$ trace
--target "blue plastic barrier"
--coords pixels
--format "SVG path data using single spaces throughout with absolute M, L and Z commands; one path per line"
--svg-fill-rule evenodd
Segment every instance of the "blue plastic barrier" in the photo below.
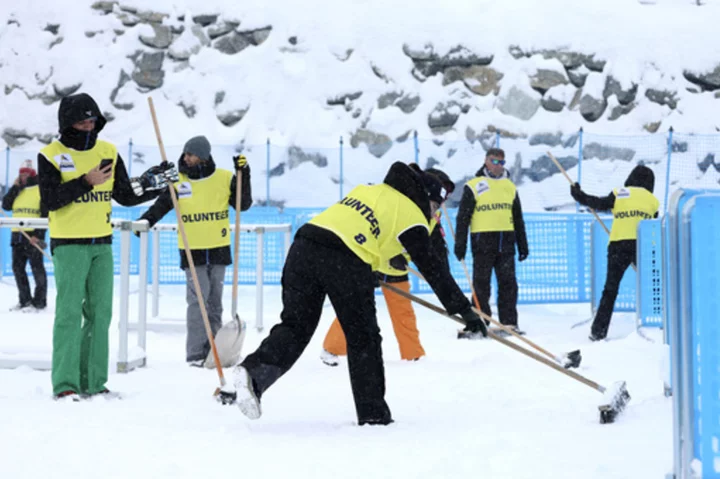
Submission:
M 637 255 L 637 314 L 638 326 L 647 327 L 663 327 L 663 272 L 661 219 L 642 220 L 638 226 Z

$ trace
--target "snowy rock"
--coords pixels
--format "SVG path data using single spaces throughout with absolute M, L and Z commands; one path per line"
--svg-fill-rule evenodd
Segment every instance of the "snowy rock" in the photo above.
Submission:
M 228 55 L 232 55 L 240 52 L 251 45 L 251 43 L 246 36 L 237 32 L 233 32 L 223 36 L 214 42 L 213 47 L 223 53 Z
M 218 19 L 219 15 L 217 14 L 203 14 L 197 15 L 192 17 L 193 22 L 200 25 L 200 26 L 205 27 L 215 23 Z
M 542 69 L 538 69 L 536 73 L 530 77 L 530 81 L 531 87 L 537 91 L 542 95 L 550 89 L 556 86 L 568 84 L 568 80 L 564 72 L 554 70 Z
M 593 122 L 600 118 L 607 108 L 607 102 L 603 97 L 597 98 L 589 94 L 584 94 L 581 98 L 579 104 L 581 114 L 585 120 Z
M 661 125 L 662 121 L 659 121 L 655 122 L 647 123 L 643 125 L 643 129 L 644 129 L 650 133 L 656 133 Z
M 217 117 L 223 125 L 231 127 L 240 122 L 246 114 L 249 108 L 244 109 L 234 109 L 217 113 Z
M 720 89 L 720 63 L 714 69 L 704 72 L 697 72 L 686 70 L 683 73 L 684 77 L 689 81 L 702 87 L 703 89 L 712 91 L 715 90 Z
M 541 133 L 530 136 L 529 141 L 529 145 L 540 145 L 538 144 L 546 145 L 552 147 L 559 146 L 562 142 L 562 134 L 563 133 L 559 132 L 554 134 L 550 133 Z
M 428 117 L 428 125 L 435 134 L 440 134 L 453 126 L 457 121 L 461 113 L 467 112 L 469 108 L 464 109 L 457 102 L 453 101 L 442 103 L 438 103 Z
M 393 91 L 382 94 L 377 101 L 379 109 L 383 109 L 393 105 L 396 100 L 402 97 L 402 92 L 397 92 Z
M 414 69 L 417 73 L 415 78 L 427 78 L 445 70 L 451 67 L 485 66 L 491 63 L 493 59 L 493 54 L 478 54 L 461 45 L 456 46 L 452 48 L 444 55 L 440 55 L 436 53 L 432 44 L 425 44 L 421 49 L 416 49 L 404 43 L 403 51 L 407 56 L 411 58 L 414 64 Z
M 514 85 L 505 93 L 500 95 L 498 104 L 498 108 L 503 114 L 512 116 L 521 120 L 527 121 L 532 118 L 540 107 L 540 95 L 533 91 L 534 96 L 529 92 L 521 89 Z
M 560 174 L 559 170 L 550 157 L 546 155 L 542 155 L 537 159 L 533 161 L 528 169 L 523 169 L 523 176 L 527 177 L 534 182 L 539 182 L 555 174 Z M 578 165 L 578 158 L 574 156 L 555 157 L 564 169 L 568 170 Z
M 334 106 L 345 106 L 349 103 L 361 97 L 363 93 L 361 90 L 356 92 L 340 94 L 326 100 L 327 105 Z
M 104 14 L 108 14 L 112 12 L 114 5 L 117 5 L 118 1 L 97 1 L 91 5 L 91 8 L 100 11 Z
M 112 91 L 110 97 L 111 104 L 116 108 L 122 110 L 127 110 L 132 109 L 134 105 L 131 103 L 122 103 L 116 102 L 117 95 L 120 90 L 125 84 L 131 80 L 131 77 L 123 70 L 121 69 L 117 85 Z
M 613 107 L 612 108 L 608 117 L 608 121 L 614 121 L 621 117 L 621 116 L 626 115 L 632 111 L 635 107 L 637 103 L 631 103 L 627 105 L 620 104 Z
M 210 41 L 200 25 L 195 24 L 186 29 L 172 44 L 167 54 L 174 60 L 183 61 L 188 59 L 194 54 L 198 53 L 202 47 L 210 45 Z
M 289 147 L 287 152 L 288 156 L 287 164 L 290 169 L 294 168 L 305 162 L 310 162 L 318 167 L 326 167 L 328 163 L 327 157 L 319 153 L 305 153 L 300 147 L 294 146 Z
M 593 158 L 597 158 L 601 160 L 605 160 L 609 159 L 614 160 L 630 161 L 634 158 L 636 153 L 634 149 L 628 148 L 615 147 L 599 144 L 601 143 L 593 142 L 583 146 L 583 157 L 588 159 Z
M 256 46 L 260 45 L 266 41 L 272 31 L 272 27 L 269 26 L 258 29 L 240 32 L 241 34 L 245 35 L 248 40 L 252 45 Z
M 233 31 L 239 26 L 239 23 L 237 22 L 222 21 L 209 27 L 207 31 L 207 34 L 210 39 L 213 40 Z
M 562 111 L 565 106 L 565 103 L 552 97 L 547 98 L 543 98 L 541 101 L 541 106 L 547 111 L 554 112 L 558 112 Z
M 656 103 L 660 105 L 668 105 L 671 109 L 675 109 L 677 106 L 676 92 L 665 90 L 661 90 L 652 88 L 648 88 L 645 92 L 645 96 L 650 101 Z
M 65 86 L 61 86 L 57 84 L 53 84 L 53 88 L 55 93 L 57 97 L 62 98 L 71 95 L 77 91 L 81 86 L 82 82 Z
M 419 105 L 421 101 L 420 96 L 416 95 L 405 95 L 394 104 L 404 113 L 409 114 L 413 112 Z
M 457 81 L 462 81 L 469 90 L 478 95 L 485 96 L 491 93 L 498 94 L 499 90 L 499 83 L 504 75 L 491 67 L 483 66 L 471 66 L 469 67 L 450 67 L 444 71 L 443 85 L 447 85 Z
M 582 88 L 584 86 L 589 73 L 588 70 L 583 67 L 576 69 L 571 69 L 567 70 L 568 77 L 571 84 L 578 88 Z
M 33 138 L 33 136 L 29 134 L 24 130 L 21 130 L 13 128 L 4 128 L 2 135 L 0 135 L 7 145 L 12 148 L 20 146 Z
M 162 86 L 164 77 L 164 72 L 162 68 L 165 55 L 163 51 L 157 52 L 144 52 L 135 60 L 135 68 L 132 74 L 132 78 L 142 89 L 152 90 Z
M 623 87 L 620 82 L 611 76 L 608 76 L 606 80 L 605 87 L 603 91 L 603 96 L 606 101 L 611 95 L 616 95 L 618 102 L 622 105 L 627 105 L 631 103 L 635 100 L 638 88 L 637 84 L 633 83 L 628 87 Z
M 364 143 L 367 147 L 370 153 L 377 158 L 381 158 L 392 146 L 392 140 L 387 135 L 369 130 L 365 129 L 359 129 L 350 137 L 350 145 L 355 148 Z
M 152 34 L 141 34 L 139 37 L 140 41 L 147 46 L 160 49 L 164 49 L 171 45 L 172 39 L 172 33 L 170 27 L 164 25 L 152 24 L 147 28 L 152 29 Z

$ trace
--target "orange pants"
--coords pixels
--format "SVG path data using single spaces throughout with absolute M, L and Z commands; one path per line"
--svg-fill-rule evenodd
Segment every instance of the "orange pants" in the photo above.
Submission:
M 398 342 L 401 358 L 405 360 L 412 360 L 424 356 L 425 352 L 420 342 L 416 321 L 416 317 L 410 300 L 403 297 L 389 290 L 383 289 L 383 292 L 391 319 L 395 335 Z M 346 355 L 347 351 L 345 336 L 339 321 L 335 318 L 324 340 L 323 346 L 326 351 L 339 356 Z M 392 284 L 394 286 L 407 292 L 411 289 L 409 281 L 405 281 Z

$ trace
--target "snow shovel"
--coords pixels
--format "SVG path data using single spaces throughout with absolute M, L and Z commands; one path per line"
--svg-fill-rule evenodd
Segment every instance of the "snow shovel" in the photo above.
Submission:
M 631 398 L 627 390 L 625 381 L 618 381 L 609 387 L 605 387 L 573 371 L 565 368 L 558 363 L 526 349 L 515 343 L 489 330 L 488 336 L 510 348 L 576 380 L 604 395 L 602 401 L 598 406 L 599 413 L 599 420 L 600 424 L 613 423 L 616 417 L 624 410 Z M 464 320 L 460 317 L 448 314 L 445 310 L 414 295 L 406 292 L 383 281 L 380 281 L 381 286 L 394 292 L 435 312 L 464 325 Z
M 232 367 L 239 362 L 246 333 L 246 324 L 239 316 L 237 312 L 239 261 L 239 247 L 241 208 L 242 186 L 242 168 L 237 173 L 236 181 L 235 222 L 235 230 L 233 260 L 233 273 L 231 319 L 220 328 L 214 337 L 221 366 L 225 368 Z M 205 367 L 209 369 L 215 369 L 215 363 L 211 350 L 204 363 Z

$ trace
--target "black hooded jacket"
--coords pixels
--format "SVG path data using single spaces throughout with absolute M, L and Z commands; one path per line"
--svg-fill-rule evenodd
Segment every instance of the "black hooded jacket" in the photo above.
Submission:
M 427 228 L 420 226 L 409 229 L 402 233 L 398 239 L 446 309 L 451 314 L 462 313 L 469 309 L 471 305 L 458 286 L 447 267 L 447 261 L 433 251 Z M 430 219 L 430 201 L 421 175 L 402 162 L 396 162 L 391 167 L 384 180 L 385 183 L 413 201 L 422 211 L 426 219 Z M 296 237 L 302 237 L 334 249 L 345 250 L 351 255 L 355 256 L 338 236 L 330 231 L 309 223 L 304 225 L 298 230 Z
M 97 136 L 106 124 L 106 120 L 93 99 L 85 93 L 66 97 L 61 100 L 58 112 L 60 135 L 59 141 L 66 147 L 80 151 L 91 150 L 95 145 Z M 85 175 L 63 183 L 60 171 L 40 152 L 37 158 L 41 200 L 51 212 L 66 206 L 94 188 L 85 179 Z M 115 163 L 112 199 L 124 206 L 135 206 L 158 197 L 159 191 L 148 192 L 139 197 L 135 195 L 122 158 L 118 152 Z M 111 244 L 113 235 L 99 238 L 51 239 L 51 248 L 64 244 Z M 85 132 L 74 129 L 72 124 L 92 117 L 96 118 L 94 131 Z
M 521 203 L 517 191 L 512 206 L 513 226 L 515 231 L 495 232 L 485 232 L 473 233 L 471 239 L 473 246 L 481 251 L 512 251 L 514 255 L 515 244 L 520 255 L 527 256 L 529 251 Z M 476 202 L 474 193 L 471 188 L 466 185 L 463 190 L 456 221 L 456 251 L 460 250 L 462 246 L 467 244 L 467 237 Z M 484 166 L 476 172 L 476 177 L 489 177 L 488 172 Z
M 191 249 L 194 265 L 212 264 L 219 265 L 232 265 L 231 246 L 222 246 L 217 248 L 205 249 Z M 173 209 L 173 204 L 170 191 L 166 188 L 154 203 L 140 218 L 149 221 L 150 227 L 154 225 Z M 178 162 L 178 171 L 195 180 L 209 177 L 215 172 L 216 166 L 212 157 L 194 167 L 189 167 L 182 154 Z M 252 204 L 252 197 L 249 164 L 243 169 L 242 186 L 241 211 L 246 211 Z M 237 174 L 231 179 L 229 205 L 235 208 L 236 198 Z M 183 249 L 179 251 L 182 270 L 188 268 L 187 258 Z
M 576 201 L 583 205 L 598 211 L 611 211 L 614 207 L 616 198 L 614 192 L 612 192 L 603 198 L 586 194 L 576 182 L 571 189 L 571 194 Z M 642 165 L 638 165 L 630 173 L 624 184 L 625 187 L 641 187 L 652 193 L 654 192 L 654 184 L 655 180 L 653 171 L 649 167 Z
M 27 178 L 25 185 L 18 185 L 14 184 L 8 191 L 2 200 L 2 209 L 6 211 L 12 211 L 14 203 L 21 191 L 27 187 L 38 185 L 38 180 L 37 176 L 31 176 Z M 11 237 L 11 246 L 22 244 L 27 241 L 20 232 L 12 232 Z M 26 232 L 29 236 L 33 236 L 44 241 L 46 229 L 42 228 Z M 48 218 L 48 209 L 41 201 L 40 206 L 40 218 Z

